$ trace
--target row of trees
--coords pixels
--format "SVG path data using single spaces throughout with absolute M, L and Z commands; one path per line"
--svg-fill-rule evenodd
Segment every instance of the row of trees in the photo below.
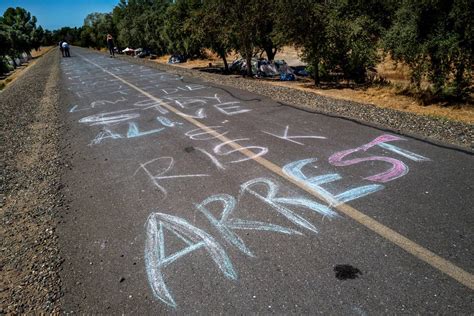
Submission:
M 0 21 L 0 54 L 23 51 L 36 47 L 41 42 L 55 42 L 64 39 L 73 44 L 88 47 L 100 48 L 106 46 L 105 35 L 111 32 L 118 47 L 140 47 L 149 49 L 160 55 L 167 53 L 194 56 L 200 55 L 204 49 L 209 49 L 221 57 L 228 72 L 227 54 L 232 51 L 239 52 L 249 65 L 252 57 L 264 52 L 269 60 L 273 60 L 279 49 L 286 45 L 292 45 L 301 49 L 303 60 L 307 62 L 317 85 L 323 80 L 329 80 L 334 73 L 343 74 L 343 78 L 360 83 L 366 81 L 368 72 L 375 67 L 383 56 L 389 54 L 395 61 L 407 64 L 411 70 L 411 80 L 413 87 L 420 89 L 423 81 L 429 82 L 435 94 L 448 93 L 457 98 L 463 98 L 471 93 L 474 58 L 473 50 L 474 34 L 474 1 L 470 0 L 273 0 L 120 0 L 111 13 L 92 13 L 87 16 L 81 28 L 63 28 L 52 33 L 35 27 L 36 19 L 20 8 L 8 10 Z M 250 75 L 252 67 L 247 67 Z
M 79 37 L 81 32 L 80 28 L 72 28 L 66 27 L 56 31 L 45 30 L 40 26 L 36 25 L 37 21 L 36 17 L 26 10 L 20 7 L 8 8 L 0 18 L 0 74 L 8 72 L 18 65 L 17 57 L 22 62 L 20 57 L 24 54 L 31 57 L 31 52 L 33 49 L 37 50 L 42 46 L 51 46 L 63 39 L 72 40 L 74 36 Z M 74 42 L 79 45 L 79 41 Z
M 82 28 L 76 28 L 64 27 L 60 29 L 52 31 L 48 30 L 44 30 L 41 26 L 37 26 L 37 21 L 36 17 L 26 10 L 20 7 L 8 8 L 0 18 L 0 74 L 7 72 L 12 69 L 8 61 L 12 62 L 23 54 L 29 55 L 33 49 L 37 50 L 42 46 L 47 46 L 54 45 L 61 40 L 66 40 L 72 44 L 81 45 L 80 37 L 82 33 Z M 7 56 L 10 57 L 7 61 Z
M 420 88 L 422 81 L 428 80 L 437 95 L 448 91 L 455 97 L 462 98 L 469 94 L 472 87 L 474 24 L 472 20 L 474 13 L 474 1 L 470 0 L 276 0 L 272 1 L 249 0 L 121 0 L 111 13 L 92 13 L 85 20 L 80 37 L 82 46 L 101 47 L 105 45 L 105 34 L 110 32 L 114 35 L 119 46 L 142 47 L 151 49 L 158 54 L 177 53 L 189 56 L 199 55 L 206 47 L 221 56 L 227 72 L 229 66 L 225 56 L 231 51 L 238 51 L 249 65 L 252 57 L 264 51 L 269 60 L 273 60 L 279 49 L 285 45 L 293 45 L 301 49 L 303 58 L 308 64 L 317 85 L 332 73 L 342 73 L 345 78 L 359 82 L 366 81 L 368 70 L 373 69 L 385 54 L 390 54 L 395 61 L 407 64 L 411 70 L 411 80 L 414 87 Z

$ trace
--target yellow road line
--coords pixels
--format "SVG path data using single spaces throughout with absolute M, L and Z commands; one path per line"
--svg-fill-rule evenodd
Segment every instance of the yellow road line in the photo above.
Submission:
M 339 204 L 335 209 L 361 224 L 409 253 L 459 282 L 474 291 L 474 275 L 464 270 L 447 260 L 405 237 L 397 232 L 373 219 L 347 204 Z M 79 55 L 80 57 L 149 98 L 159 103 L 163 107 L 174 113 L 218 139 L 226 143 L 231 147 L 239 151 L 259 164 L 264 167 L 310 194 L 321 200 L 325 200 L 324 197 L 310 187 L 303 183 L 295 180 L 286 175 L 279 166 L 262 157 L 255 157 L 255 153 L 243 147 L 209 127 L 193 118 L 188 116 L 156 97 L 123 79 L 83 56 Z

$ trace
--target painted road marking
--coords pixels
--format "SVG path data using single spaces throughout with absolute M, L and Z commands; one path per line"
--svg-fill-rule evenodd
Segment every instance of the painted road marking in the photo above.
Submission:
M 452 263 L 402 235 L 390 228 L 382 224 L 347 204 L 342 203 L 333 207 L 335 209 L 361 224 L 372 231 L 383 237 L 417 258 L 427 263 L 436 269 L 444 273 L 474 291 L 474 275 L 466 271 Z M 262 166 L 295 185 L 315 197 L 321 200 L 327 200 L 323 196 L 310 187 L 301 182 L 295 180 L 284 173 L 282 168 L 266 159 L 256 155 L 251 151 L 242 146 L 202 123 L 171 106 L 162 100 L 154 96 L 122 78 L 107 70 L 84 56 L 77 54 L 81 58 L 144 95 L 158 103 L 163 107 L 174 113 L 199 128 L 218 139 L 224 142 L 229 146 L 239 151 Z

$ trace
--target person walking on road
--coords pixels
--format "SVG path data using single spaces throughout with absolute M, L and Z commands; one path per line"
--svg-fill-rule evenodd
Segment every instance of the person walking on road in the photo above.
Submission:
M 64 53 L 63 57 L 71 57 L 70 54 L 70 50 L 69 45 L 65 40 L 62 44 L 62 46 Z
M 61 52 L 62 56 L 63 58 L 64 56 L 64 50 L 62 46 L 62 45 L 64 41 L 62 39 L 59 43 L 59 48 Z
M 111 34 L 107 34 L 107 45 L 109 50 L 110 56 L 111 58 L 115 57 L 114 52 L 114 42 L 113 38 Z

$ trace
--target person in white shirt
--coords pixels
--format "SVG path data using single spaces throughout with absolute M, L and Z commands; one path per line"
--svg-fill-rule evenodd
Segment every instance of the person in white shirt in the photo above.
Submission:
M 62 43 L 62 47 L 64 51 L 64 56 L 67 57 L 71 57 L 70 54 L 69 44 L 65 41 Z

